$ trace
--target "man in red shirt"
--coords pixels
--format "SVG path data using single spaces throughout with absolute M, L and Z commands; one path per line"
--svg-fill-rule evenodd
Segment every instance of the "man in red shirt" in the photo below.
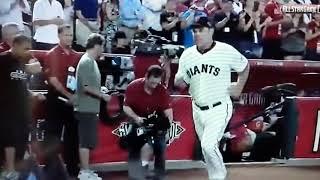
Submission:
M 1 30 L 2 36 L 2 37 L 0 45 L 0 53 L 7 51 L 11 48 L 13 40 L 15 36 L 15 35 L 19 34 L 19 28 L 18 24 L 14 23 L 8 23 L 3 25 Z
M 63 136 L 64 148 L 64 159 L 67 166 L 68 173 L 72 178 L 76 178 L 79 172 L 78 133 L 78 126 L 73 114 L 73 108 L 72 104 L 73 100 L 73 93 L 75 89 L 74 78 L 77 65 L 81 55 L 71 49 L 73 35 L 71 26 L 65 25 L 58 28 L 58 32 L 60 43 L 47 53 L 45 63 L 45 72 L 47 73 L 49 85 L 47 99 L 47 124 L 48 122 L 47 131 L 47 140 L 50 141 L 59 142 L 61 138 L 63 126 L 64 128 Z M 55 157 L 51 161 L 52 156 L 47 164 L 49 167 L 55 161 Z M 61 100 L 63 97 L 65 101 Z M 48 142 L 49 144 L 54 142 Z
M 142 78 L 135 80 L 128 85 L 125 96 L 124 111 L 135 124 L 139 126 L 144 126 L 143 124 L 146 120 L 149 115 L 156 113 L 163 113 L 166 118 L 160 119 L 164 121 L 167 120 L 171 123 L 173 119 L 173 114 L 172 109 L 170 103 L 170 97 L 165 87 L 161 83 L 163 71 L 161 67 L 157 65 L 151 65 L 148 69 L 144 78 Z M 166 138 L 167 130 L 159 130 L 152 143 L 148 142 L 153 148 L 154 153 L 155 157 L 155 167 L 156 179 L 162 179 L 164 175 L 165 169 L 165 160 Z M 128 171 L 129 175 L 129 179 L 145 179 L 143 169 L 141 165 L 140 154 L 141 147 L 137 147 L 135 148 L 129 147 L 129 167 Z
M 306 42 L 307 40 L 306 49 L 306 60 L 315 60 L 319 61 L 320 59 L 320 15 L 319 13 L 315 13 L 314 16 L 314 20 L 313 20 L 308 24 L 308 28 L 306 36 Z
M 284 17 L 283 13 L 281 12 L 279 0 L 270 0 L 266 5 L 264 10 L 267 15 L 267 19 L 271 19 L 271 21 L 267 23 L 264 29 L 263 28 L 262 36 L 263 52 L 262 57 L 266 59 L 281 59 L 283 58 L 281 54 L 282 54 L 280 49 L 281 43 L 281 24 L 288 20 L 288 19 Z

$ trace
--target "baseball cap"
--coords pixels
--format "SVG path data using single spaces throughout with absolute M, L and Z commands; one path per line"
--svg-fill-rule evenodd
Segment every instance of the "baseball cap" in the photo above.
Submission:
M 198 28 L 202 28 L 204 27 L 211 28 L 213 27 L 211 23 L 209 21 L 207 17 L 201 16 L 203 17 L 200 17 L 198 21 L 197 21 L 193 24 L 191 26 L 193 29 Z

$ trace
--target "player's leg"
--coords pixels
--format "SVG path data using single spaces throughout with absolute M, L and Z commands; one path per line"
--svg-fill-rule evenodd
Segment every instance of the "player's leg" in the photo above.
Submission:
M 193 110 L 193 117 L 195 129 L 197 135 L 201 143 L 201 139 L 203 134 L 204 128 L 201 122 L 201 111 L 198 107 L 193 104 L 192 103 L 193 108 L 192 106 Z
M 219 142 L 221 139 L 224 131 L 231 116 L 232 108 L 230 104 L 226 103 L 222 103 L 221 105 L 209 110 L 203 112 L 200 117 L 204 119 L 204 130 L 201 143 L 202 149 L 207 165 L 208 174 L 210 180 L 225 180 L 227 173 L 223 160 L 223 158 L 219 149 Z

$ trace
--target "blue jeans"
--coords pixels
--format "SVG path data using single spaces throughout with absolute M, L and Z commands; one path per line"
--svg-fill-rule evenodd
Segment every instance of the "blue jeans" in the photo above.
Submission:
M 167 133 L 162 133 L 160 134 L 155 136 L 153 140 L 153 143 L 151 143 L 151 140 L 147 142 L 153 147 L 153 150 L 155 158 L 155 162 L 154 167 L 156 176 L 160 179 L 164 176 L 165 172 L 165 155 L 166 145 L 165 134 Z M 141 162 L 141 155 L 140 157 L 141 149 L 143 147 L 134 148 L 130 148 L 129 146 L 128 163 L 128 170 L 129 180 L 144 180 L 146 176 L 146 170 L 142 167 Z
M 239 45 L 239 49 L 242 54 L 247 58 L 252 59 L 261 58 L 262 54 L 262 46 L 258 44 L 252 42 L 246 41 L 240 41 Z

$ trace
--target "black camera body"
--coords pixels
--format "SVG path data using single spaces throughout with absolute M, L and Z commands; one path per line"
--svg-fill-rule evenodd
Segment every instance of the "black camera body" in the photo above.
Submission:
M 136 54 L 153 55 L 164 55 L 168 58 L 170 59 L 179 58 L 184 50 L 184 46 L 171 44 L 170 45 L 171 41 L 163 37 L 155 35 L 148 35 L 143 32 L 137 34 L 133 40 L 132 43 L 136 51 Z
M 163 113 L 158 113 L 154 112 L 148 116 L 141 126 L 138 126 L 136 123 L 132 122 L 129 125 L 129 130 L 127 135 L 122 137 L 120 137 L 120 145 L 123 149 L 127 149 L 128 147 L 137 148 L 141 147 L 146 143 L 150 141 L 154 137 L 160 135 L 164 135 L 170 127 L 171 125 L 169 119 L 165 117 Z
M 165 57 L 170 58 L 168 59 L 180 58 L 184 50 L 184 46 L 176 45 L 168 44 L 164 44 L 163 46 L 162 44 L 163 55 L 164 53 Z

